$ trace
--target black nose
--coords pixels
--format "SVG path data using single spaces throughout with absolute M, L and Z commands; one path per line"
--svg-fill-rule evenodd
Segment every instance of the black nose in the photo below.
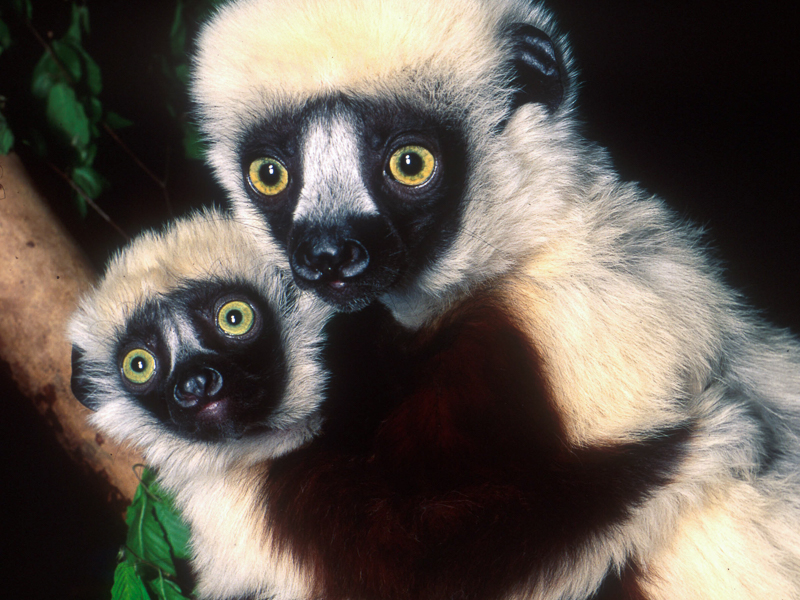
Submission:
M 295 273 L 309 282 L 335 282 L 354 278 L 365 272 L 369 264 L 369 254 L 363 244 L 354 239 L 346 239 L 325 235 L 304 238 L 296 248 L 292 256 Z
M 180 375 L 174 389 L 174 398 L 179 405 L 185 408 L 190 408 L 205 405 L 212 401 L 222 389 L 223 379 L 218 371 L 209 367 L 193 367 Z

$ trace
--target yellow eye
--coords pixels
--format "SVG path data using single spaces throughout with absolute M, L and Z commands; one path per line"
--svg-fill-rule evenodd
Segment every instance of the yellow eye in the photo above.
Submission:
M 129 381 L 136 384 L 144 384 L 151 380 L 155 373 L 156 369 L 156 360 L 153 354 L 144 349 L 139 348 L 129 351 L 125 356 L 122 363 L 122 371 L 125 378 Z
M 224 333 L 234 336 L 241 336 L 246 334 L 253 328 L 255 321 L 255 313 L 252 307 L 248 304 L 242 301 L 231 301 L 224 304 L 220 309 L 217 316 L 217 323 L 219 327 Z
M 250 165 L 248 172 L 248 178 L 253 188 L 258 192 L 267 196 L 273 196 L 278 194 L 285 190 L 288 186 L 289 180 L 289 175 L 287 169 L 278 160 L 267 157 L 255 159 Z
M 401 184 L 409 186 L 420 186 L 429 181 L 434 173 L 436 165 L 436 161 L 432 153 L 424 147 L 416 145 L 408 145 L 400 148 L 391 155 L 389 162 L 389 170 L 392 177 Z

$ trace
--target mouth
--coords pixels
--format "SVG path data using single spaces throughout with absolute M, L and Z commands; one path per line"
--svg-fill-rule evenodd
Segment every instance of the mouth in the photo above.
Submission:
M 394 265 L 384 265 L 353 277 L 347 277 L 340 273 L 325 273 L 314 279 L 308 279 L 293 269 L 294 280 L 298 287 L 311 292 L 340 312 L 355 312 L 365 308 L 394 285 L 401 273 L 401 269 Z
M 379 290 L 375 290 L 370 286 L 355 282 L 340 279 L 331 281 L 316 283 L 308 287 L 313 291 L 323 300 L 338 310 L 344 312 L 354 312 L 366 307 L 377 297 Z
M 218 423 L 227 420 L 229 416 L 229 400 L 226 398 L 220 398 L 206 404 L 198 411 L 195 418 L 199 421 L 207 423 Z

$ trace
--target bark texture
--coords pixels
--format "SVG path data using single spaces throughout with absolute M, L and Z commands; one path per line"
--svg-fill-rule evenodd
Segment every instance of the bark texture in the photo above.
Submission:
M 19 158 L 11 154 L 0 158 L 0 283 L 0 360 L 6 362 L 18 387 L 33 403 L 60 443 L 74 459 L 98 475 L 103 485 L 107 485 L 108 500 L 122 507 L 128 504 L 138 483 L 132 466 L 142 460 L 128 449 L 118 447 L 88 426 L 86 419 L 90 413 L 72 395 L 70 389 L 71 347 L 65 336 L 65 326 L 82 293 L 88 289 L 95 276 L 85 257 L 36 191 Z

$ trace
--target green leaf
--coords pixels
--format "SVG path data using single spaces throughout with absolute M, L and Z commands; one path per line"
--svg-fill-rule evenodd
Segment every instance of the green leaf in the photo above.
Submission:
M 116 130 L 131 126 L 133 125 L 133 122 L 113 111 L 108 111 L 105 115 L 104 119 L 104 123 L 113 129 Z
M 168 498 L 164 497 L 163 501 L 154 504 L 155 516 L 158 521 L 163 528 L 163 532 L 169 545 L 170 545 L 173 559 L 185 560 L 189 560 L 191 556 L 189 549 L 190 530 L 173 504 Z M 159 495 L 164 493 L 159 491 Z
M 72 6 L 71 21 L 70 25 L 64 37 L 65 40 L 69 40 L 78 45 L 81 43 L 82 31 L 89 32 L 89 18 L 88 7 L 84 6 L 79 6 L 73 2 Z
M 108 185 L 107 180 L 90 166 L 81 166 L 73 169 L 71 175 L 72 181 L 88 196 L 92 199 L 97 198 Z
M 84 62 L 86 77 L 86 82 L 90 92 L 94 95 L 99 95 L 102 90 L 102 81 L 100 68 L 94 59 L 81 47 L 76 48 L 80 53 Z
M 81 80 L 82 72 L 82 62 L 80 53 L 75 49 L 74 45 L 64 41 L 54 40 L 50 46 L 61 64 L 67 71 L 72 79 L 70 83 L 75 84 Z M 63 79 L 63 74 L 59 74 Z
M 142 474 L 141 483 L 128 510 L 126 521 L 129 527 L 126 548 L 115 573 L 115 581 L 111 600 L 125 600 L 129 598 L 147 600 L 188 600 L 188 592 L 184 593 L 175 578 L 174 560 L 188 558 L 188 542 L 189 530 L 177 512 L 170 498 L 156 483 L 154 473 L 146 468 Z M 124 590 L 131 590 L 131 596 L 126 596 Z M 119 588 L 119 595 L 113 592 Z
M 54 58 L 49 53 L 45 52 L 34 67 L 32 74 L 32 83 L 31 87 L 33 96 L 42 100 L 46 99 L 53 85 L 62 81 L 64 78 Z
M 114 582 L 111 591 L 111 596 L 112 600 L 153 600 L 143 582 L 136 573 L 135 566 L 130 562 L 126 561 L 118 564 L 114 574 Z
M 86 108 L 88 111 L 88 116 L 90 123 L 95 124 L 100 122 L 102 118 L 103 109 L 102 108 L 102 104 L 97 97 L 92 96 L 88 98 L 88 100 L 86 103 Z
M 85 219 L 87 215 L 88 211 L 88 204 L 85 198 L 80 194 L 77 191 L 73 190 L 72 197 L 80 219 Z
M 87 5 L 82 5 L 76 8 L 79 13 L 79 18 L 81 22 L 84 32 L 88 34 L 90 33 L 89 11 Z M 75 7 L 74 3 L 72 7 Z
M 160 600 L 186 600 L 186 596 L 182 592 L 179 586 L 174 582 L 167 579 L 162 576 L 149 583 L 147 586 L 155 595 Z
M 86 147 L 84 152 L 81 153 L 81 162 L 78 166 L 92 166 L 97 153 L 98 147 L 96 143 L 91 143 Z M 105 186 L 105 179 L 104 184 Z
M 52 86 L 47 96 L 46 116 L 49 124 L 65 138 L 68 143 L 80 153 L 85 153 L 90 140 L 90 123 L 83 106 L 78 101 L 74 90 L 65 83 L 59 83 Z
M 189 529 L 177 511 L 168 495 L 156 485 L 154 473 L 145 469 L 142 478 L 142 482 L 137 490 L 128 512 L 128 546 L 138 559 L 162 571 L 158 576 L 162 578 L 165 574 L 174 578 L 176 574 L 175 559 L 187 560 L 190 555 L 188 547 Z
M 146 496 L 141 501 L 138 508 L 137 518 L 131 525 L 130 530 L 133 535 L 129 542 L 131 549 L 139 558 L 171 575 L 176 575 L 175 566 L 172 560 L 170 549 L 164 530 L 156 518 L 151 504 L 153 500 Z
M 10 31 L 4 21 L 0 18 L 0 56 L 4 50 L 11 46 L 11 38 Z
M 135 499 L 132 508 L 136 507 L 136 519 L 131 525 L 131 531 L 135 533 L 129 544 L 139 557 L 148 561 L 171 575 L 176 574 L 172 550 L 165 527 L 160 518 L 159 505 L 163 505 L 166 501 L 154 493 L 158 490 L 154 482 L 149 483 L 152 493 L 143 492 L 137 504 Z M 147 486 L 144 481 L 142 486 Z
M 13 147 L 14 143 L 14 136 L 4 116 L 0 112 L 0 155 L 5 155 L 9 153 Z

